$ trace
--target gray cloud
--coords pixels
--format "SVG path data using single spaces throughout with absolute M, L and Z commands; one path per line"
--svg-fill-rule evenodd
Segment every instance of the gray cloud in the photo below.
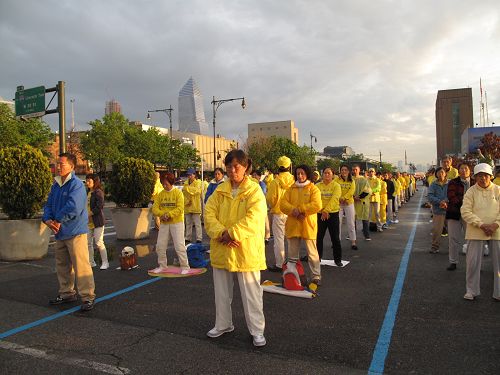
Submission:
M 420 164 L 435 160 L 434 108 L 437 90 L 450 88 L 473 87 L 475 119 L 478 123 L 479 77 L 483 78 L 489 101 L 490 121 L 499 122 L 500 90 L 500 57 L 497 47 L 500 43 L 499 13 L 496 0 L 489 0 L 472 3 L 468 1 L 318 1 L 141 1 L 128 3 L 121 1 L 26 1 L 4 0 L 0 5 L 0 34 L 2 78 L 0 82 L 0 96 L 11 99 L 18 84 L 30 87 L 41 85 L 54 86 L 59 79 L 67 82 L 67 98 L 75 98 L 75 117 L 80 128 L 90 121 L 103 116 L 105 101 L 114 98 L 120 102 L 126 117 L 145 121 L 146 110 L 177 105 L 178 92 L 188 78 L 193 75 L 203 93 L 207 120 L 211 119 L 210 98 L 247 97 L 248 107 L 244 112 L 236 103 L 225 104 L 219 111 L 217 132 L 229 138 L 246 138 L 246 123 L 293 119 L 300 130 L 300 142 L 308 144 L 310 131 L 318 138 L 317 150 L 329 145 L 349 145 L 367 155 L 377 155 L 381 149 L 384 159 L 393 162 L 403 159 L 405 149 L 410 160 Z M 168 118 L 158 113 L 154 122 L 166 125 Z M 57 124 L 53 114 L 44 118 L 51 124 Z

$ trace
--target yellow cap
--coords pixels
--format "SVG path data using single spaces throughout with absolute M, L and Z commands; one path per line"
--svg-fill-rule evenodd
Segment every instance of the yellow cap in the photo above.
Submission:
M 279 167 L 288 168 L 289 168 L 291 164 L 291 160 L 287 157 L 286 156 L 282 156 L 278 159 L 277 163 Z

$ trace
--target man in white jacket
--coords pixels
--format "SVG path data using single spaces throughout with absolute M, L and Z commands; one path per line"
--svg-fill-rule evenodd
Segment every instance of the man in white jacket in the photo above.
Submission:
M 461 208 L 461 214 L 463 219 L 467 224 L 465 239 L 468 241 L 468 247 L 466 261 L 466 293 L 463 299 L 470 300 L 474 300 L 476 296 L 480 295 L 480 275 L 483 247 L 484 243 L 488 244 L 492 257 L 494 281 L 493 299 L 500 301 L 500 232 L 498 229 L 500 225 L 500 187 L 492 183 L 493 172 L 491 165 L 484 163 L 480 163 L 474 167 L 474 176 L 476 184 L 467 190 L 463 200 L 463 204 Z

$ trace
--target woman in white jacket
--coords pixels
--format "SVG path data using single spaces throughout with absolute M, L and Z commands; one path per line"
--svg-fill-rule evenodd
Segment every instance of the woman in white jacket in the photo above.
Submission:
M 480 163 L 474 167 L 474 176 L 476 184 L 467 190 L 463 200 L 463 204 L 461 208 L 461 215 L 463 219 L 467 224 L 465 239 L 467 240 L 468 247 L 466 261 L 466 293 L 463 299 L 470 300 L 474 300 L 476 296 L 480 295 L 480 274 L 484 241 L 488 244 L 492 257 L 492 261 L 494 277 L 494 282 L 493 299 L 500 301 L 500 232 L 498 229 L 500 225 L 500 187 L 492 183 L 493 172 L 491 165 L 484 163 Z

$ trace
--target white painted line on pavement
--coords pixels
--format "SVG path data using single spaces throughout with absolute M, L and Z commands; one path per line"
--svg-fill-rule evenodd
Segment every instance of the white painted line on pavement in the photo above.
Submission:
M 118 375 L 129 374 L 130 372 L 129 368 L 120 367 L 98 362 L 83 359 L 66 357 L 60 356 L 61 355 L 50 354 L 43 350 L 28 347 L 10 342 L 0 340 L 0 349 L 9 350 L 33 357 L 50 361 L 52 362 L 61 363 L 72 366 L 87 368 L 109 374 L 114 374 Z

